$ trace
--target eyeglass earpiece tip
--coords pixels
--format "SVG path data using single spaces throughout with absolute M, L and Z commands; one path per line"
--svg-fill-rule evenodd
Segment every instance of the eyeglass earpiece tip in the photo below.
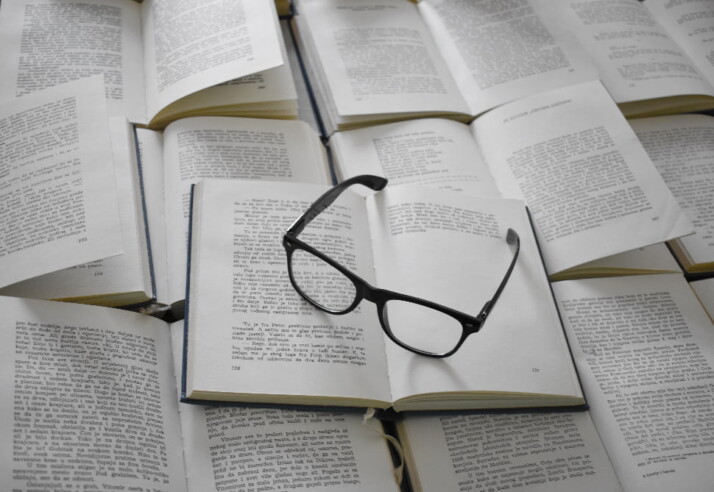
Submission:
M 388 182 L 387 178 L 380 176 L 368 174 L 360 175 L 351 178 L 342 183 L 343 187 L 351 186 L 353 184 L 357 183 L 366 186 L 375 191 L 379 191 L 385 188 Z
M 384 189 L 388 183 L 388 179 L 379 176 L 375 176 L 376 180 L 375 181 L 375 190 L 379 191 L 380 190 Z
M 515 244 L 519 241 L 519 237 L 515 230 L 508 228 L 507 233 L 506 240 L 508 244 Z

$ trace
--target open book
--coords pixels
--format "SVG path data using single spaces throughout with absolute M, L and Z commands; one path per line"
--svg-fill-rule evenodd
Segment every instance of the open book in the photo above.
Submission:
M 317 491 L 333 491 L 338 487 L 362 492 L 399 490 L 392 472 L 393 465 L 378 424 L 364 425 L 360 414 L 322 413 L 273 409 L 215 408 L 177 404 L 175 368 L 168 325 L 159 319 L 120 310 L 72 304 L 0 297 L 0 367 L 3 375 L 0 390 L 0 432 L 7 437 L 0 442 L 0 479 L 5 490 L 77 490 L 140 490 L 156 492 L 194 492 L 271 489 L 297 485 Z M 175 345 L 180 351 L 182 327 L 177 324 Z
M 663 244 L 643 252 L 631 251 L 690 233 L 693 229 L 631 128 L 600 83 L 589 82 L 532 96 L 503 105 L 478 118 L 470 126 L 444 119 L 428 119 L 400 122 L 336 133 L 330 140 L 337 177 L 345 178 L 364 173 L 386 176 L 392 184 L 415 183 L 481 194 L 519 198 L 525 201 L 531 213 L 548 274 L 555 280 L 570 277 L 679 270 Z
M 580 62 L 581 57 L 572 51 L 568 37 L 545 17 L 538 16 L 529 8 L 515 8 L 506 4 L 496 7 L 514 23 L 529 23 L 530 30 L 543 34 L 529 38 L 507 26 L 508 21 L 499 21 L 497 12 L 492 12 L 493 18 L 479 19 L 479 2 L 440 1 L 439 11 L 451 24 L 451 34 L 426 20 L 439 19 L 434 9 L 424 5 L 416 6 L 401 0 L 378 0 L 365 5 L 361 0 L 302 0 L 296 3 L 296 14 L 293 19 L 298 42 L 328 135 L 335 131 L 374 123 L 426 116 L 442 116 L 464 121 L 505 102 L 537 92 L 597 78 L 594 69 Z M 458 42 L 469 45 L 459 49 L 453 44 Z
M 195 117 L 173 122 L 161 133 L 145 129 L 138 129 L 137 134 L 141 149 L 142 172 L 156 279 L 157 301 L 166 304 L 173 304 L 185 299 L 188 220 L 191 185 L 204 178 L 306 182 L 320 184 L 330 184 L 329 169 L 324 148 L 317 134 L 303 122 L 241 118 Z
M 592 62 L 597 66 L 599 77 L 627 116 L 641 116 L 668 113 L 681 113 L 714 108 L 714 59 L 711 55 L 714 44 L 710 31 L 714 5 L 710 2 L 672 2 L 665 0 L 626 1 L 568 0 L 555 2 L 539 0 L 556 22 L 572 31 Z
M 184 119 L 168 126 L 164 133 L 139 128 L 135 133 L 124 119 L 112 118 L 112 142 L 106 144 L 113 152 L 121 225 L 111 230 L 123 233 L 116 243 L 123 246 L 123 254 L 30 279 L 0 290 L 5 295 L 45 299 L 58 299 L 109 306 L 125 306 L 146 303 L 154 299 L 163 304 L 174 304 L 185 297 L 186 238 L 190 184 L 205 177 L 301 181 L 324 184 L 329 183 L 328 168 L 323 147 L 316 133 L 303 122 L 240 118 L 200 117 Z M 137 158 L 137 143 L 140 150 L 141 163 Z M 85 125 L 98 131 L 100 125 Z M 58 260 L 57 255 L 45 255 Z M 116 208 L 116 197 L 111 205 Z
M 365 5 L 361 0 L 300 0 L 294 20 L 301 45 L 328 133 L 357 126 L 423 116 L 445 116 L 465 122 L 501 104 L 532 94 L 589 80 L 601 79 L 627 116 L 714 108 L 714 69 L 710 56 L 712 41 L 706 28 L 713 7 L 704 1 L 673 5 L 662 2 L 626 2 L 528 0 L 521 2 L 467 2 L 456 0 L 422 0 L 415 5 L 399 0 L 378 0 Z
M 428 417 L 407 415 L 399 425 L 399 437 L 407 458 L 407 467 L 414 491 L 447 490 L 485 491 L 502 489 L 533 492 L 620 492 L 710 491 L 714 476 L 710 458 L 714 452 L 712 402 L 714 398 L 714 327 L 681 274 L 672 274 L 608 279 L 588 279 L 558 282 L 554 287 L 590 408 L 589 412 L 575 413 L 476 415 Z
M 61 300 L 110 306 L 126 306 L 146 303 L 154 298 L 148 245 L 141 196 L 133 129 L 124 118 L 114 117 L 110 121 L 112 159 L 108 162 L 113 164 L 112 183 L 116 182 L 117 191 L 114 208 L 118 205 L 121 225 L 117 230 L 121 235 L 118 241 L 123 250 L 121 254 L 87 263 L 80 264 L 28 279 L 0 289 L 0 294 L 21 297 Z M 67 248 L 53 249 L 53 255 L 64 255 Z
M 520 407 L 581 406 L 584 402 L 524 205 L 517 200 L 491 199 L 427 188 L 404 186 L 391 187 L 365 198 L 348 190 L 305 229 L 301 238 L 334 258 L 377 287 L 425 299 L 476 316 L 495 293 L 514 255 L 505 238 L 509 227 L 519 233 L 521 248 L 512 274 L 481 330 L 468 338 L 455 354 L 440 360 L 408 352 L 385 337 L 374 305 L 366 301 L 345 316 L 328 315 L 305 302 L 290 285 L 281 239 L 284 232 L 326 188 L 304 184 L 205 180 L 194 187 L 187 309 L 184 396 L 188 399 L 290 404 L 392 408 L 396 411 Z M 325 272 L 316 267 L 302 272 L 319 280 Z M 435 350 L 442 340 L 433 340 Z
M 695 233 L 669 242 L 671 248 L 685 271 L 690 274 L 705 273 L 714 273 L 714 173 L 714 120 L 713 116 L 692 114 L 636 119 L 630 122 L 638 137 L 678 202 L 695 226 Z
M 122 253 L 122 235 L 117 205 L 117 190 L 112 162 L 112 146 L 101 79 L 95 77 L 49 89 L 21 99 L 0 104 L 0 231 L 0 288 L 29 278 Z
M 296 117 L 296 96 L 290 68 L 286 62 L 274 1 L 225 0 L 210 2 L 176 2 L 169 0 L 84 0 L 80 1 L 20 0 L 3 3 L 0 9 L 0 45 L 4 46 L 0 60 L 0 94 L 5 98 L 13 98 L 68 81 L 94 74 L 104 74 L 111 114 L 124 116 L 132 122 L 161 128 L 174 119 L 198 114 L 213 115 L 265 116 L 273 118 Z

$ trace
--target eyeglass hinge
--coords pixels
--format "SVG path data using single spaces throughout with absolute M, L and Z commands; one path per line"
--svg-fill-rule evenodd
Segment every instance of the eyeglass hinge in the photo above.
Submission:
M 491 301 L 487 301 L 484 305 L 479 313 L 476 318 L 479 322 L 479 326 L 485 321 L 488 316 L 490 312 L 491 305 Z

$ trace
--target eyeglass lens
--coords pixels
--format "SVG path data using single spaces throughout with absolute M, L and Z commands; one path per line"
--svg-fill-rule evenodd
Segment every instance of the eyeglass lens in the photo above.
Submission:
M 443 354 L 449 352 L 455 348 L 462 337 L 463 329 L 461 323 L 450 315 L 423 305 L 401 300 L 390 300 L 385 303 L 382 313 L 382 318 L 384 323 L 395 338 L 405 345 L 417 350 L 437 354 Z
M 351 306 L 357 295 L 356 287 L 351 280 L 331 265 L 314 255 L 302 249 L 297 249 L 293 252 L 290 264 L 293 278 L 303 295 L 307 297 L 313 302 L 328 311 L 337 313 L 345 310 Z

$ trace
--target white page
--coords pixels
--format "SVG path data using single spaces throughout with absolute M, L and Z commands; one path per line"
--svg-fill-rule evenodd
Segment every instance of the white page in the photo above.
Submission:
M 701 76 L 685 53 L 667 34 L 641 2 L 634 0 L 568 0 L 555 3 L 541 0 L 543 8 L 572 28 L 578 39 L 598 67 L 601 80 L 617 103 L 685 94 L 714 94 L 714 87 Z
M 678 274 L 623 277 L 616 279 L 593 279 L 558 282 L 553 285 L 593 419 L 624 489 L 631 492 L 710 491 L 714 475 L 712 467 L 714 410 L 714 327 L 683 277 Z
M 168 278 L 165 207 L 164 194 L 163 137 L 162 133 L 152 130 L 137 128 L 136 133 L 139 156 L 140 170 L 142 177 L 151 251 L 157 302 L 168 304 Z
M 312 490 L 354 490 L 359 491 L 398 490 L 386 441 L 376 430 L 379 426 L 372 427 L 362 421 L 362 413 L 340 413 L 271 408 L 222 407 L 185 404 L 179 406 L 188 488 L 198 491 L 220 491 L 230 487 L 242 489 L 271 486 L 275 490 L 292 483 L 299 483 Z M 176 372 L 180 379 L 183 342 L 183 322 L 176 322 L 170 326 Z
M 418 119 L 335 133 L 330 141 L 337 172 L 344 179 L 361 174 L 371 174 L 386 177 L 391 185 L 409 183 L 427 185 L 458 191 L 464 191 L 484 196 L 500 196 L 499 191 L 467 126 L 461 123 L 443 119 Z
M 644 4 L 653 14 L 660 24 L 664 26 L 668 33 L 688 55 L 698 70 L 710 84 L 714 85 L 714 38 L 711 34 L 712 19 L 714 15 L 714 4 L 708 1 L 676 2 L 667 2 L 660 0 L 645 0 Z
M 477 391 L 543 393 L 562 395 L 578 395 L 579 389 L 537 247 L 522 202 L 514 200 L 495 200 L 423 187 L 396 186 L 368 197 L 368 209 L 378 287 L 426 299 L 476 316 L 495 293 L 508 268 L 513 254 L 505 239 L 507 228 L 513 228 L 521 237 L 521 250 L 515 268 L 497 303 L 480 331 L 470 336 L 455 354 L 443 359 L 436 359 L 414 354 L 385 339 L 390 378 L 394 400 L 416 394 L 452 391 Z
M 597 74 L 584 53 L 575 50 L 577 46 L 557 22 L 550 22 L 549 15 L 540 15 L 537 2 L 466 2 L 459 0 L 425 0 L 418 3 L 420 12 L 469 106 L 470 113 L 476 115 L 506 102 L 531 94 L 597 78 Z
M 145 63 L 148 117 L 152 118 L 163 108 L 175 101 L 190 94 L 227 81 L 275 67 L 284 63 L 280 45 L 278 21 L 274 1 L 236 0 L 216 0 L 197 2 L 174 2 L 170 0 L 148 0 L 143 2 Z
M 284 232 L 328 187 L 291 183 L 224 180 L 203 180 L 200 196 L 196 191 L 193 200 L 200 210 L 193 215 L 188 327 L 188 355 L 187 396 L 191 397 L 190 388 L 219 393 L 228 392 L 239 393 L 244 401 L 270 401 L 283 395 L 308 396 L 308 400 L 318 405 L 320 396 L 374 400 L 385 402 L 390 400 L 382 336 L 373 306 L 366 305 L 344 316 L 330 316 L 304 301 L 289 283 L 285 251 L 281 243 Z M 372 281 L 372 264 L 363 198 L 347 191 L 306 228 L 300 238 L 344 264 L 368 281 Z
M 204 178 L 212 178 L 329 183 L 327 166 L 322 146 L 317 136 L 303 122 L 237 118 L 200 117 L 180 120 L 170 125 L 164 133 L 164 191 L 167 238 L 167 260 L 169 276 L 169 303 L 184 299 L 185 290 L 186 241 L 188 229 L 189 202 L 191 185 Z
M 133 134 L 133 130 L 124 118 L 111 118 L 110 125 L 112 136 L 113 159 L 121 226 L 123 254 L 62 270 L 21 282 L 0 290 L 3 295 L 9 295 L 42 299 L 50 299 L 108 295 L 117 293 L 141 291 L 146 293 L 149 297 L 153 295 L 150 276 L 144 223 Z
M 630 122 L 639 139 L 681 207 L 695 226 L 695 233 L 680 239 L 693 263 L 714 262 L 714 188 L 714 117 L 703 115 L 676 115 L 653 118 L 635 119 Z
M 417 113 L 430 111 L 449 112 L 467 112 L 466 106 L 414 5 L 401 0 L 378 0 L 366 3 L 362 0 L 302 0 L 299 5 L 298 19 L 309 29 L 312 43 L 311 49 L 315 49 L 336 111 L 340 116 L 394 113 Z
M 0 109 L 0 154 L 4 154 L 3 187 L 0 197 L 4 210 L 0 220 L 6 232 L 0 246 L 0 285 L 4 286 L 39 275 L 122 253 L 121 225 L 118 213 L 111 145 L 103 87 L 100 77 L 80 80 L 6 103 Z
M 407 416 L 398 425 L 400 440 L 412 454 L 413 466 L 408 469 L 416 491 L 452 490 L 483 492 L 494 490 L 511 490 L 533 492 L 618 492 L 622 490 L 588 412 L 569 413 L 534 413 L 427 416 Z
M 79 490 L 93 485 L 98 490 L 146 490 L 171 492 L 186 491 L 175 384 L 168 328 L 164 322 L 151 317 L 113 309 L 64 303 L 1 297 L 0 356 L 3 377 L 0 383 L 0 433 L 7 438 L 0 440 L 0 479 L 5 490 Z
M 692 233 L 692 226 L 669 191 L 632 130 L 602 85 L 594 81 L 522 99 L 497 108 L 477 120 L 473 125 L 474 132 L 503 196 L 523 197 L 531 213 L 548 272 L 552 274 L 589 261 Z
M 103 73 L 106 86 L 106 94 L 111 114 L 125 116 L 131 121 L 146 122 L 140 4 L 132 0 L 15 0 L 3 2 L 0 12 L 0 44 L 3 48 L 3 55 L 0 59 L 0 99 L 17 97 L 73 80 Z

